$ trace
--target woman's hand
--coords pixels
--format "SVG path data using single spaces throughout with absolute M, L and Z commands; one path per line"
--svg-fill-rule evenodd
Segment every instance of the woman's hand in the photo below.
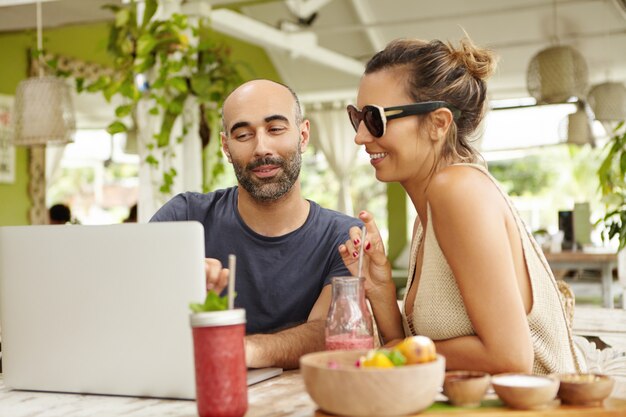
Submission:
M 339 247 L 339 252 L 345 265 L 355 277 L 359 274 L 358 267 L 359 253 L 362 245 L 364 256 L 362 262 L 362 274 L 366 279 L 365 286 L 366 294 L 369 294 L 385 287 L 391 282 L 391 266 L 386 256 L 383 242 L 378 229 L 372 215 L 369 212 L 363 211 L 359 213 L 359 218 L 364 222 L 366 229 L 366 234 L 364 242 L 361 235 L 361 229 L 357 227 L 352 227 L 349 232 L 350 239 Z

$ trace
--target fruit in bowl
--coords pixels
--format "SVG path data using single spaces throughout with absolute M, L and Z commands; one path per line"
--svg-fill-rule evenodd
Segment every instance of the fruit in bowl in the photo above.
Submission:
M 412 364 L 407 364 L 404 357 L 400 360 L 400 351 L 394 348 L 371 350 L 339 350 L 310 353 L 300 358 L 300 367 L 306 389 L 313 400 L 322 410 L 336 415 L 362 417 L 377 416 L 386 417 L 412 414 L 422 411 L 433 403 L 443 383 L 445 371 L 445 357 L 436 354 L 433 359 L 427 362 Z M 393 356 L 398 363 L 392 361 Z
M 430 338 L 423 336 L 412 336 L 404 339 L 396 345 L 388 349 L 384 348 L 368 351 L 367 354 L 361 357 L 358 362 L 358 366 L 364 367 L 389 368 L 400 366 L 424 363 L 436 360 L 436 350 L 434 342 Z
M 429 362 L 436 359 L 436 350 L 434 342 L 429 338 L 425 336 L 419 336 L 419 335 L 406 338 L 393 348 L 403 354 L 406 359 L 406 364 L 415 364 Z

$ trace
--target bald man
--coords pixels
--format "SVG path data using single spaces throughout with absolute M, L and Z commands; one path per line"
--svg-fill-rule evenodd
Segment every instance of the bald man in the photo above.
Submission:
M 237 255 L 236 307 L 246 308 L 246 360 L 249 367 L 279 366 L 287 369 L 298 367 L 299 357 L 306 353 L 324 349 L 324 325 L 331 297 L 330 278 L 349 275 L 336 249 L 347 239 L 350 226 L 361 226 L 359 220 L 325 208 L 303 197 L 299 177 L 302 154 L 308 145 L 310 132 L 309 121 L 303 119 L 299 99 L 290 88 L 270 80 L 255 80 L 246 83 L 234 90 L 225 101 L 222 113 L 222 148 L 236 175 L 238 186 L 205 194 L 188 192 L 174 197 L 155 214 L 151 221 L 197 220 L 204 225 L 205 239 L 207 288 L 222 292 L 227 284 L 228 269 L 224 268 L 231 253 Z

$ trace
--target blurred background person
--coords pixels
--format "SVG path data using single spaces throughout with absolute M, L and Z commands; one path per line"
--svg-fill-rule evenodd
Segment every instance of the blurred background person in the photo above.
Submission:
M 49 208 L 49 224 L 65 224 L 71 222 L 71 210 L 67 205 L 63 204 L 55 204 Z
M 133 223 L 137 222 L 137 210 L 138 208 L 136 203 L 130 208 L 129 212 L 128 217 L 123 220 L 124 223 Z

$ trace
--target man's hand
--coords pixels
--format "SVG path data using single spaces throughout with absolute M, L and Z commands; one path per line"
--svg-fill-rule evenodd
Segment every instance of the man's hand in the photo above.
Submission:
M 219 294 L 221 293 L 224 288 L 228 285 L 228 281 L 229 269 L 223 268 L 221 263 L 218 259 L 210 258 L 205 258 L 206 289 L 207 291 L 212 290 Z

